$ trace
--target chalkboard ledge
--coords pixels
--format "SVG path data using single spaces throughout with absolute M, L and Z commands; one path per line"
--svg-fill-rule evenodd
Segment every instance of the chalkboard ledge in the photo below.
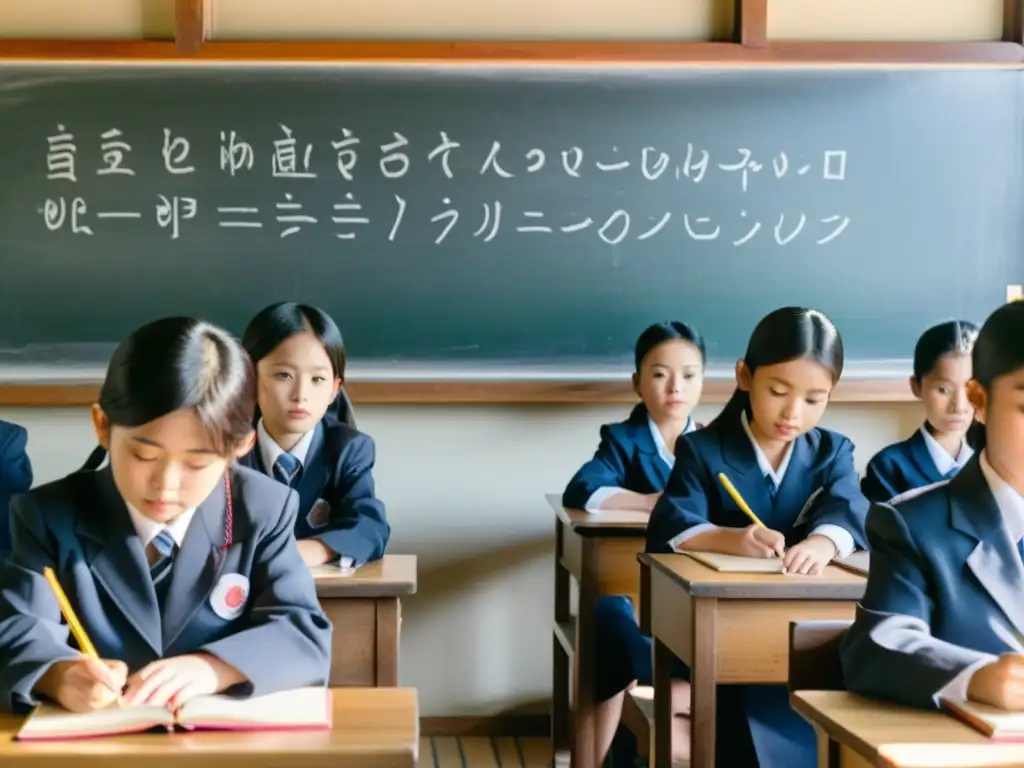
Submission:
M 386 363 L 351 361 L 345 388 L 355 404 L 582 404 L 631 403 L 637 400 L 630 383 L 631 366 L 628 360 L 588 364 L 544 363 L 447 363 L 403 362 Z M 95 402 L 104 371 L 102 365 L 17 365 L 0 365 L 0 407 L 62 407 L 87 406 Z M 862 403 L 904 402 L 913 400 L 907 381 L 911 366 L 909 360 L 855 362 L 848 364 L 832 398 L 833 402 Z M 712 362 L 708 368 L 702 404 L 724 403 L 735 388 L 731 364 Z

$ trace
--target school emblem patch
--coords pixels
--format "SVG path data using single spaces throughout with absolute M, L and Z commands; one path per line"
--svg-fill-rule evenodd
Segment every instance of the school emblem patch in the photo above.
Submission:
M 324 527 L 329 523 L 330 519 L 331 509 L 329 503 L 323 499 L 317 499 L 307 516 L 306 520 L 310 527 L 315 529 Z
M 210 598 L 211 607 L 218 616 L 226 620 L 232 620 L 241 615 L 245 608 L 250 591 L 250 584 L 248 578 L 241 574 L 233 573 L 222 576 L 215 587 Z

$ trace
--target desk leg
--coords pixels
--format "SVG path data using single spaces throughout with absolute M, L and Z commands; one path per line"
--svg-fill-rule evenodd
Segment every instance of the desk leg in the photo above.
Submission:
M 553 755 L 557 757 L 560 753 L 567 754 L 570 750 L 570 687 L 573 683 L 570 678 L 570 656 L 553 633 L 553 689 L 551 733 Z M 556 533 L 554 597 L 554 619 L 556 623 L 568 622 L 571 618 L 570 609 L 570 574 L 561 561 L 564 538 L 563 524 L 556 520 Z
M 576 670 L 573 703 L 574 712 L 573 745 L 570 768 L 596 768 L 594 751 L 595 733 L 595 701 L 596 695 L 595 676 L 596 668 L 595 625 L 595 605 L 598 594 L 598 583 L 596 571 L 596 548 L 594 540 L 588 537 L 583 541 L 582 564 L 577 615 L 575 656 Z
M 655 637 L 653 643 L 654 728 L 654 768 L 672 767 L 672 712 L 671 689 L 671 669 L 675 655 L 662 641 Z
M 376 687 L 398 687 L 399 646 L 401 615 L 400 599 L 396 598 L 377 598 L 376 603 Z
M 842 763 L 841 756 L 841 745 L 837 742 L 832 740 L 824 730 L 817 726 L 814 726 L 817 742 L 817 765 L 821 768 L 839 768 Z
M 691 768 L 714 768 L 715 764 L 717 692 L 717 661 L 715 649 L 715 629 L 717 600 L 709 598 L 693 598 L 691 602 L 692 610 L 691 628 L 693 635 L 693 657 L 690 671 L 691 679 Z

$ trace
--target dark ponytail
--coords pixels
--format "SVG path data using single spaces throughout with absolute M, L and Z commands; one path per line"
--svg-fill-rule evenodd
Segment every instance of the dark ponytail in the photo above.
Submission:
M 1000 307 L 990 315 L 977 335 L 972 352 L 972 379 L 991 396 L 991 390 L 996 379 L 1024 368 L 1024 301 L 1014 301 Z M 983 424 L 976 420 L 967 433 L 968 444 L 974 451 L 980 451 L 986 446 L 986 430 Z
M 256 381 L 252 363 L 236 339 L 222 329 L 194 318 L 170 317 L 142 326 L 122 341 L 112 355 L 98 401 L 111 426 L 138 427 L 181 409 L 193 409 L 217 452 L 226 457 L 252 432 L 252 417 L 256 403 Z M 99 445 L 90 455 L 80 471 L 93 471 L 103 464 L 107 451 Z
M 834 384 L 840 378 L 844 363 L 844 350 L 841 336 L 832 321 L 823 313 L 817 310 L 797 307 L 784 307 L 771 312 L 758 323 L 751 336 L 743 360 L 751 375 L 759 368 L 779 364 L 797 359 L 810 359 L 824 367 L 830 374 Z M 735 423 L 745 411 L 750 416 L 750 393 L 737 387 L 723 409 L 712 423 Z
M 313 306 L 289 302 L 281 302 L 266 307 L 254 316 L 243 333 L 242 344 L 251 357 L 254 366 L 288 338 L 299 333 L 310 332 L 317 338 L 329 358 L 334 376 L 343 382 L 338 395 L 325 412 L 326 420 L 356 428 L 354 410 L 344 387 L 346 360 L 346 348 L 339 328 L 327 313 Z M 254 423 L 259 421 L 260 413 L 257 403 Z

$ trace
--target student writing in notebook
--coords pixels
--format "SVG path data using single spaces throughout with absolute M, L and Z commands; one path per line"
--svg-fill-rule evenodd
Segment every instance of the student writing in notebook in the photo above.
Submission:
M 582 466 L 566 487 L 563 497 L 564 506 L 595 511 L 603 509 L 632 509 L 650 512 L 663 489 L 675 460 L 672 447 L 680 435 L 698 428 L 690 415 L 700 398 L 704 378 L 705 344 L 697 330 L 681 321 L 667 321 L 647 327 L 635 342 L 633 386 L 641 400 L 625 421 L 602 426 L 600 443 L 592 459 Z M 618 729 L 626 690 L 635 685 L 652 685 L 651 639 L 640 631 L 632 602 L 627 596 L 609 595 L 598 598 L 596 606 L 597 648 L 596 681 L 598 704 L 596 716 L 596 746 L 598 763 L 604 761 Z M 672 691 L 675 711 L 689 711 L 689 685 L 681 679 Z M 688 753 L 689 721 L 679 720 L 673 745 L 680 757 Z M 620 758 L 633 750 L 627 735 L 622 733 L 615 754 Z
M 910 386 L 914 395 L 921 401 L 925 411 L 925 423 L 907 439 L 885 448 L 870 460 L 861 487 L 865 495 L 872 501 L 886 501 L 915 488 L 926 486 L 952 477 L 966 464 L 973 454 L 968 438 L 969 430 L 973 422 L 974 412 L 967 396 L 967 384 L 971 377 L 971 352 L 979 328 L 972 323 L 960 319 L 936 325 L 924 332 L 916 344 Z
M 967 393 L 981 423 L 978 438 L 983 447 L 953 479 L 872 506 L 866 525 L 872 560 L 865 595 L 857 609 L 856 619 L 840 648 L 846 687 L 857 693 L 889 699 L 916 707 L 935 708 L 941 698 L 964 699 L 1024 712 L 1024 543 L 1024 302 L 1014 302 L 997 309 L 984 323 L 973 348 L 973 375 Z
M 336 561 L 353 568 L 383 556 L 390 534 L 385 507 L 376 496 L 373 475 L 375 448 L 372 438 L 356 429 L 342 386 L 346 359 L 345 346 L 339 329 L 329 315 L 315 307 L 288 302 L 268 306 L 254 317 L 243 334 L 243 344 L 257 367 L 259 386 L 257 444 L 242 462 L 297 490 L 300 499 L 295 531 L 302 559 L 310 566 Z
M 9 508 L 11 496 L 28 491 L 32 484 L 33 477 L 31 465 L 26 449 L 27 443 L 27 433 L 23 426 L 0 420 L 0 566 L 9 554 L 11 546 L 10 539 Z
M 297 687 L 325 685 L 330 667 L 331 625 L 319 607 L 311 575 L 298 554 L 293 534 L 298 497 L 284 486 L 233 462 L 252 445 L 256 385 L 252 364 L 242 347 L 227 332 L 198 320 L 177 317 L 160 320 L 137 329 L 114 351 L 92 417 L 100 445 L 80 471 L 14 499 L 12 556 L 0 577 L 0 709 L 20 712 L 47 698 L 77 713 L 102 708 L 121 698 L 123 704 L 177 707 L 196 696 L 224 692 L 253 696 Z M 102 661 L 90 658 L 71 645 L 55 594 L 43 575 L 51 567 Z
M 647 532 L 648 552 L 709 551 L 752 557 L 780 557 L 790 574 L 818 574 L 834 557 L 847 555 L 864 542 L 863 526 L 868 504 L 859 487 L 850 439 L 817 426 L 843 369 L 843 344 L 836 327 L 822 312 L 788 306 L 770 313 L 755 327 L 744 356 L 736 365 L 737 389 L 718 417 L 706 428 L 682 437 L 676 444 L 676 461 L 663 495 L 652 512 Z M 783 686 L 755 686 L 720 693 L 720 734 L 727 735 L 720 746 L 720 765 L 794 766 L 814 764 L 814 731 L 789 708 L 787 694 Z M 765 526 L 753 525 L 716 477 L 723 472 Z

